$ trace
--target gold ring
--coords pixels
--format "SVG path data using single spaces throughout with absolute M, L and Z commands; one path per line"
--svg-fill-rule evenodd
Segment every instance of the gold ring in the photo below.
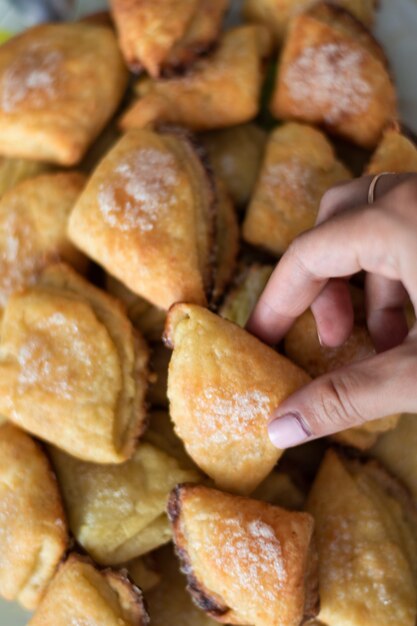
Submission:
M 383 172 L 378 174 L 377 174 L 372 180 L 369 187 L 368 194 L 368 204 L 371 205 L 375 202 L 375 196 L 376 188 L 377 184 L 382 177 L 386 175 L 392 174 L 392 172 Z

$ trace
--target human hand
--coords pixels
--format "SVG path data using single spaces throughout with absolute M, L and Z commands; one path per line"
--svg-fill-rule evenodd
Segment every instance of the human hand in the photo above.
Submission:
M 316 322 L 320 340 L 325 346 L 334 347 L 342 345 L 350 335 L 353 324 L 353 311 L 347 283 L 348 277 L 362 270 L 367 272 L 365 282 L 367 325 L 378 354 L 331 372 L 315 380 L 292 395 L 280 405 L 272 416 L 268 427 L 271 440 L 278 448 L 287 448 L 395 413 L 417 411 L 417 324 L 409 333 L 404 309 L 408 296 L 417 311 L 417 174 L 389 175 L 382 176 L 377 182 L 375 203 L 367 205 L 368 191 L 372 180 L 369 176 L 331 188 L 322 199 L 316 227 L 299 236 L 284 255 L 274 271 L 248 322 L 248 330 L 268 343 L 277 343 L 286 333 L 298 316 L 311 306 Z

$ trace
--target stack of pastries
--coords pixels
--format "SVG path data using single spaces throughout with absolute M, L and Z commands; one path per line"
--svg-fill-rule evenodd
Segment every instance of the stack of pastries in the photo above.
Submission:
M 324 190 L 358 172 L 417 171 L 417 147 L 402 131 L 397 117 L 395 87 L 382 49 L 370 32 L 377 8 L 374 0 L 244 0 L 240 25 L 225 28 L 228 0 L 109 0 L 109 12 L 69 24 L 43 24 L 23 32 L 0 46 L 0 595 L 32 611 L 29 626 L 157 626 L 224 623 L 245 626 L 416 626 L 417 610 L 417 468 L 411 445 L 417 438 L 417 416 L 393 415 L 293 451 L 278 451 L 268 439 L 266 426 L 270 413 L 296 389 L 333 368 L 372 355 L 374 349 L 366 328 L 361 286 L 351 287 L 356 323 L 347 344 L 334 351 L 321 346 L 310 310 L 298 319 L 280 347 L 267 346 L 246 331 L 244 326 L 278 259 L 299 234 L 314 225 Z

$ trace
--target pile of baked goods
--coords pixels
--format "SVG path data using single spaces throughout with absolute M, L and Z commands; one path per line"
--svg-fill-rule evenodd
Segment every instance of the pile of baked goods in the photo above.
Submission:
M 0 595 L 34 611 L 30 626 L 165 626 L 172 622 L 208 626 L 216 621 L 245 626 L 416 626 L 417 609 L 417 416 L 394 415 L 284 453 L 271 445 L 265 428 L 271 411 L 300 386 L 335 367 L 371 355 L 374 349 L 366 328 L 361 284 L 351 285 L 356 325 L 347 343 L 337 350 L 321 347 L 311 311 L 299 318 L 280 347 L 268 347 L 243 328 L 276 262 L 299 233 L 313 226 L 322 194 L 329 186 L 363 172 L 417 171 L 417 148 L 398 125 L 395 89 L 384 53 L 369 31 L 376 9 L 374 0 L 343 0 L 313 4 L 310 0 L 245 0 L 241 25 L 224 29 L 228 0 L 111 0 L 109 12 L 74 23 L 46 24 L 29 29 L 0 46 L 0 588 Z

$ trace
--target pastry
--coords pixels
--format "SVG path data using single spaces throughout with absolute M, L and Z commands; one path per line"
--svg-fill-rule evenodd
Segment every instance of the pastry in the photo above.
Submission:
M 148 565 L 148 559 L 143 557 L 139 557 L 126 564 L 126 568 L 128 571 L 129 576 L 136 586 L 146 593 L 158 586 L 161 582 L 161 577 L 159 571 L 156 570 L 156 566 L 154 562 L 153 554 L 148 557 L 152 565 Z
M 145 298 L 157 307 L 167 309 L 176 301 L 187 301 L 205 304 L 212 286 L 215 207 L 215 189 L 208 172 L 201 160 L 199 152 L 188 136 L 180 131 L 158 133 L 148 130 L 133 130 L 126 134 L 100 163 L 75 206 L 69 221 L 69 236 L 75 244 L 136 294 Z
M 79 162 L 90 145 L 114 113 L 123 95 L 127 82 L 127 73 L 113 33 L 109 28 L 82 23 L 42 24 L 27 30 L 2 45 L 0 49 L 0 153 L 7 156 L 54 162 L 64 165 L 73 165 Z
M 386 125 L 397 118 L 396 95 L 385 57 L 381 49 L 366 29 L 347 12 L 331 3 L 319 3 L 306 12 L 294 18 L 290 26 L 277 72 L 277 80 L 271 104 L 271 112 L 280 119 L 293 119 L 322 125 L 328 130 L 366 148 L 375 148 Z
M 197 470 L 196 465 L 188 455 L 181 439 L 176 435 L 172 421 L 168 412 L 163 410 L 152 410 L 149 416 L 149 425 L 144 437 L 144 441 L 148 442 L 160 449 L 170 456 L 176 459 L 182 468 Z
M 301 489 L 297 486 L 289 474 L 279 471 L 274 470 L 267 477 L 257 488 L 252 495 L 253 499 L 261 500 L 291 510 L 299 510 L 303 509 L 305 501 L 305 495 Z
M 274 39 L 277 45 L 281 45 L 286 35 L 291 19 L 314 4 L 314 0 L 245 0 L 243 7 L 243 15 L 245 20 L 249 22 L 259 23 L 269 28 L 274 35 Z M 359 20 L 369 27 L 373 24 L 375 13 L 377 6 L 377 0 L 333 0 L 333 3 L 339 5 L 347 10 Z
M 366 169 L 366 173 L 374 175 L 385 172 L 417 172 L 417 146 L 408 138 L 395 126 L 387 129 L 384 134 Z
M 341 347 L 331 348 L 321 345 L 318 338 L 316 324 L 312 313 L 309 309 L 295 323 L 285 338 L 285 352 L 290 359 L 308 372 L 311 376 L 315 378 L 344 365 L 370 357 L 376 352 L 366 328 L 355 324 L 352 333 L 347 341 Z M 393 429 L 397 425 L 400 415 L 396 414 L 364 423 L 360 426 L 337 433 L 331 437 L 338 442 L 364 450 L 370 448 L 376 441 L 381 433 Z
M 270 414 L 282 401 L 299 387 L 310 380 L 306 373 L 244 330 L 198 305 L 178 304 L 169 311 L 165 334 L 167 343 L 173 350 L 168 373 L 168 396 L 170 403 L 170 413 L 177 434 L 183 441 L 188 453 L 201 469 L 212 478 L 219 488 L 249 494 L 271 471 L 281 454 L 270 442 L 266 426 Z
M 38 444 L 22 431 L 11 424 L 3 424 L 0 429 L 0 595 L 9 600 L 16 600 L 29 609 L 35 608 L 54 574 L 58 564 L 67 548 L 68 538 L 65 517 L 57 484 L 46 457 Z
M 202 136 L 203 143 L 207 149 L 215 172 L 223 181 L 234 203 L 240 207 L 245 206 L 250 199 L 259 171 L 265 147 L 267 135 L 263 129 L 252 123 L 242 125 L 209 132 Z
M 47 171 L 49 167 L 45 164 L 37 161 L 33 161 L 25 159 L 9 158 L 0 156 L 0 198 L 10 189 L 18 183 L 26 179 L 31 178 Z
M 248 243 L 265 248 L 274 255 L 282 255 L 293 240 L 302 232 L 314 226 L 317 216 L 321 198 L 327 189 L 337 183 L 351 178 L 349 171 L 336 157 L 333 148 L 323 133 L 311 127 L 296 123 L 287 123 L 272 132 L 267 143 L 265 156 L 254 192 L 243 225 L 243 237 Z
M 167 389 L 168 368 L 170 357 L 170 351 L 161 343 L 153 344 L 151 354 L 150 367 L 152 372 L 150 382 L 147 398 L 152 407 L 166 408 L 168 406 Z
M 417 540 L 415 520 L 416 511 L 399 484 L 380 467 L 371 462 L 365 464 L 338 456 L 334 451 L 329 449 L 310 492 L 307 508 L 315 519 L 315 531 L 319 556 L 319 587 L 321 608 L 318 618 L 329 626 L 399 626 L 414 626 L 417 615 Z
M 203 486 L 179 485 L 172 492 L 168 508 L 176 550 L 188 579 L 188 588 L 195 602 L 217 621 L 230 624 L 251 624 L 255 626 L 297 626 L 308 617 L 314 617 L 317 612 L 317 559 L 312 543 L 313 521 L 309 514 L 289 511 L 262 502 L 224 493 Z
M 0 199 L 0 309 L 4 308 L 10 295 L 14 292 L 33 283 L 39 274 L 46 265 L 61 258 L 81 271 L 87 267 L 87 258 L 71 244 L 66 233 L 69 214 L 85 183 L 85 178 L 79 173 L 60 173 L 58 174 L 45 174 L 20 182 L 4 194 Z
M 273 266 L 254 263 L 249 266 L 245 267 L 243 271 L 236 279 L 236 284 L 227 294 L 219 310 L 219 314 L 223 317 L 244 328 L 252 311 L 267 283 L 273 270 Z
M 216 224 L 215 229 L 216 236 L 214 249 L 215 254 L 214 282 L 211 296 L 212 302 L 218 302 L 221 298 L 225 290 L 232 280 L 236 267 L 236 262 L 239 250 L 239 242 L 240 234 L 236 211 L 228 192 L 225 186 L 221 180 L 215 180 L 217 200 Z
M 147 626 L 150 621 L 144 604 L 142 592 L 136 587 L 121 573 L 110 570 L 99 571 L 89 559 L 73 554 L 67 560 L 60 568 L 58 573 L 50 585 L 44 598 L 35 614 L 28 622 L 28 626 Z
M 123 310 L 112 298 L 87 282 L 66 265 L 50 266 L 43 272 L 37 285 L 11 297 L 5 310 L 0 347 L 0 413 L 26 430 L 80 458 L 98 463 L 120 463 L 132 455 L 136 445 L 136 439 L 145 428 L 145 414 L 144 399 L 146 389 L 148 351 L 143 339 L 135 333 Z
M 239 26 L 224 33 L 217 48 L 209 55 L 197 61 L 186 75 L 166 80 L 145 80 L 140 83 L 140 97 L 124 115 L 121 120 L 121 127 L 125 130 L 132 128 L 140 128 L 162 122 L 181 125 L 197 131 L 227 127 L 246 122 L 254 118 L 258 113 L 260 92 L 263 78 L 263 61 L 270 53 L 270 39 L 268 31 L 262 26 Z
M 54 447 L 49 449 L 68 515 L 69 526 L 78 543 L 100 564 L 109 565 L 118 565 L 149 552 L 159 546 L 171 540 L 171 534 L 165 511 L 170 491 L 178 482 L 198 480 L 199 476 L 195 471 L 182 468 L 177 460 L 151 444 L 146 442 L 140 444 L 132 458 L 123 464 L 113 465 L 100 465 L 81 461 Z

